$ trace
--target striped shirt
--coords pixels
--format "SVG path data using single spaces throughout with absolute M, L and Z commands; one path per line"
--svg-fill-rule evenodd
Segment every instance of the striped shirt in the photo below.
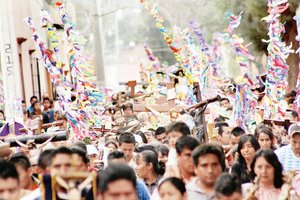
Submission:
M 276 150 L 275 152 L 277 155 L 277 156 L 283 167 L 284 171 L 285 172 L 293 170 L 300 171 L 300 157 L 297 157 L 294 153 L 290 144 L 286 146 L 284 146 Z

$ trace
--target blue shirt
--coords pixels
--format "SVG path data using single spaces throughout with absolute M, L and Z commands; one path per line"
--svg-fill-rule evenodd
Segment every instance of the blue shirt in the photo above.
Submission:
M 49 123 L 51 123 L 55 121 L 54 118 L 54 110 L 49 110 L 45 112 L 48 116 L 49 120 Z
M 32 106 L 30 106 L 26 109 L 28 110 L 30 115 L 34 112 L 34 110 Z
M 136 190 L 139 200 L 150 200 L 150 194 L 144 182 L 140 180 L 137 180 L 136 183 Z

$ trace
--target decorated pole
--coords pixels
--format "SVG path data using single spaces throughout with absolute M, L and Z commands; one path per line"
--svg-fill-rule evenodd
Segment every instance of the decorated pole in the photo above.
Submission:
M 156 77 L 156 74 L 159 70 L 161 65 L 159 59 L 155 56 L 150 48 L 146 45 L 144 45 L 144 48 L 146 52 L 150 62 L 150 64 L 147 68 L 148 80 L 147 80 L 149 84 L 150 92 L 152 93 L 154 90 L 154 86 L 157 85 L 158 85 L 159 81 Z
M 300 16 L 295 16 L 293 19 L 296 21 L 297 27 L 298 37 L 297 35 L 296 39 L 299 43 L 300 45 Z M 299 74 L 298 72 L 297 85 L 296 87 L 298 88 L 300 85 L 300 73 Z M 300 46 L 295 53 L 299 53 L 299 58 L 300 56 Z M 300 61 L 299 63 L 299 72 L 300 72 Z
M 236 16 L 232 13 L 228 13 L 227 16 L 228 21 L 229 19 L 229 24 L 227 30 L 228 33 L 230 38 L 231 45 L 235 48 L 236 56 L 236 61 L 239 65 L 241 68 L 242 72 L 243 72 L 242 68 L 247 69 L 249 68 L 249 63 L 250 59 L 252 61 L 255 59 L 253 55 L 250 54 L 248 48 L 243 44 L 244 42 L 243 38 L 235 34 L 235 29 L 239 27 L 243 12 L 239 12 L 241 13 L 237 16 Z
M 283 99 L 286 92 L 286 88 L 288 87 L 288 83 L 287 79 L 289 67 L 286 61 L 287 58 L 292 51 L 290 46 L 286 46 L 285 42 L 282 39 L 282 34 L 285 30 L 284 25 L 280 21 L 280 15 L 289 7 L 288 0 L 268 0 L 268 8 L 269 15 L 261 20 L 267 21 L 269 31 L 268 32 L 269 40 L 262 40 L 268 44 L 268 60 L 266 84 L 266 95 L 264 101 L 265 107 L 269 109 L 265 111 L 265 117 L 270 118 L 274 118 L 276 113 L 280 113 L 283 117 L 285 114 L 285 106 L 280 105 Z
M 300 113 L 300 61 L 299 63 L 299 67 L 297 81 L 296 90 L 297 94 L 296 101 L 296 111 L 297 111 L 299 115 Z M 295 16 L 293 19 L 296 21 L 297 27 L 298 37 L 297 35 L 296 39 L 299 43 L 300 45 L 300 16 Z M 300 56 L 300 46 L 296 52 L 297 53 L 299 53 L 299 58 Z
M 93 138 L 93 136 L 88 129 L 94 126 L 101 126 L 100 111 L 103 101 L 104 101 L 103 96 L 96 87 L 95 81 L 96 79 L 93 67 L 89 65 L 85 58 L 80 54 L 85 40 L 74 29 L 75 25 L 71 22 L 71 18 L 68 14 L 63 3 L 59 1 L 55 3 L 62 20 L 64 29 L 66 33 L 69 46 L 68 56 L 71 67 L 71 73 L 72 81 L 68 81 L 65 76 L 58 54 L 59 50 L 59 44 L 58 39 L 53 28 L 53 21 L 46 11 L 42 11 L 41 16 L 42 25 L 47 27 L 47 31 L 50 41 L 50 48 L 47 48 L 45 44 L 39 36 L 31 18 L 29 17 L 25 19 L 33 34 L 33 39 L 35 42 L 37 47 L 41 52 L 45 66 L 47 69 L 59 95 L 59 101 L 62 108 L 65 112 L 71 129 L 71 140 L 75 137 L 79 139 L 83 139 L 87 137 Z
M 242 78 L 239 78 L 236 82 L 236 88 L 234 110 L 234 117 L 236 125 L 244 128 L 245 130 L 251 119 L 252 118 L 251 114 L 254 115 L 251 111 L 255 109 L 253 103 L 257 102 L 257 98 L 250 89 L 253 84 L 252 80 L 249 77 L 247 73 L 250 69 L 250 61 L 255 60 L 255 56 L 251 55 L 246 45 L 245 47 L 243 38 L 235 34 L 235 30 L 239 27 L 242 16 L 243 11 L 237 16 L 228 11 L 227 16 L 229 23 L 228 27 L 226 31 L 229 37 L 230 44 L 234 47 L 236 55 L 236 61 L 239 65 L 242 73 Z
M 72 126 L 77 138 L 83 139 L 86 137 L 90 137 L 89 132 L 89 127 L 96 123 L 99 123 L 100 120 L 99 115 L 101 113 L 97 113 L 97 109 L 102 100 L 101 95 L 95 84 L 96 77 L 94 68 L 87 62 L 85 58 L 82 54 L 83 47 L 86 40 L 80 35 L 78 33 L 75 28 L 75 24 L 71 21 L 73 20 L 67 11 L 65 5 L 62 1 L 57 1 L 55 5 L 61 18 L 67 37 L 68 45 L 69 43 L 68 58 L 70 63 L 71 71 L 71 75 L 73 86 L 73 94 L 76 98 L 73 104 L 73 112 L 67 112 L 67 118 L 72 121 L 71 126 Z
M 219 64 L 215 58 L 214 53 L 214 48 L 210 45 L 207 42 L 204 37 L 204 35 L 201 30 L 200 27 L 200 26 L 196 21 L 192 21 L 191 20 L 190 25 L 198 41 L 200 46 L 200 50 L 205 58 L 203 59 L 207 61 L 207 65 L 212 68 L 212 73 L 213 79 L 218 80 L 220 80 L 222 74 L 221 73 L 220 65 Z
M 156 27 L 159 28 L 160 32 L 161 33 L 169 48 L 172 52 L 175 58 L 177 63 L 183 71 L 185 76 L 186 76 L 190 85 L 192 85 L 193 81 L 193 79 L 192 75 L 188 69 L 187 70 L 186 60 L 182 57 L 182 53 L 181 52 L 183 48 L 184 47 L 178 47 L 174 41 L 172 37 L 172 31 L 166 28 L 163 23 L 164 19 L 159 15 L 158 11 L 157 4 L 152 5 L 147 1 L 149 0 L 139 0 L 140 2 L 149 13 L 154 19 L 156 23 Z

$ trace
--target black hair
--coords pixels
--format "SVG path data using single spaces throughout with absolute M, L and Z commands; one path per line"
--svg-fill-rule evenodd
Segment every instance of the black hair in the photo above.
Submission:
M 140 154 L 143 160 L 148 164 L 150 164 L 151 163 L 153 167 L 154 172 L 158 175 L 163 175 L 165 172 L 165 167 L 163 163 L 158 161 L 158 154 L 153 151 L 149 150 L 145 150 L 140 153 Z
M 32 108 L 34 108 L 35 104 L 40 103 L 42 102 L 38 101 L 34 101 L 31 105 Z
M 225 160 L 225 156 L 219 145 L 214 144 L 210 143 L 203 143 L 195 149 L 193 150 L 192 154 L 194 165 L 197 166 L 199 162 L 199 158 L 202 156 L 209 154 L 212 154 L 216 156 L 218 160 L 220 165 L 221 165 L 223 172 L 226 168 Z
M 283 179 L 283 172 L 282 174 L 283 169 L 282 165 L 279 160 L 276 154 L 270 149 L 264 149 L 257 151 L 252 161 L 251 166 L 251 174 L 253 181 L 256 175 L 254 171 L 254 169 L 256 161 L 259 157 L 263 157 L 274 169 L 274 180 L 273 184 L 275 188 L 281 188 L 284 182 Z
M 176 177 L 170 177 L 165 179 L 159 184 L 158 189 L 159 191 L 160 189 L 161 188 L 163 184 L 168 183 L 172 184 L 183 196 L 186 192 L 186 189 L 185 184 L 182 180 Z
M 231 130 L 231 134 L 236 137 L 246 134 L 246 132 L 244 131 L 245 130 L 240 127 L 236 127 Z
M 244 166 L 248 166 L 246 164 L 246 162 L 241 153 L 241 150 L 246 142 L 250 142 L 253 147 L 255 150 L 256 152 L 259 148 L 260 150 L 260 146 L 257 140 L 254 135 L 250 134 L 244 134 L 246 135 L 242 135 L 239 141 L 237 151 L 239 156 L 238 157 L 238 163 L 239 163 Z
M 34 98 L 38 100 L 38 97 L 36 96 L 32 96 L 30 99 L 30 103 Z
M 228 123 L 224 122 L 217 122 L 215 125 L 216 128 L 218 128 L 218 133 L 221 137 L 223 132 L 223 130 L 224 132 L 223 127 L 229 127 Z
M 46 168 L 50 165 L 49 162 L 50 158 L 52 154 L 52 152 L 56 149 L 47 149 L 43 151 L 42 151 L 38 158 L 38 167 L 39 167 L 44 170 L 46 170 Z
M 104 113 L 106 113 L 107 110 L 110 114 L 113 114 L 113 109 L 112 108 L 109 108 L 105 109 Z
M 163 127 L 158 127 L 155 131 L 155 136 L 160 135 L 165 132 L 166 132 L 166 129 Z
M 179 154 L 180 155 L 185 148 L 190 150 L 192 151 L 200 144 L 198 140 L 195 138 L 191 136 L 185 135 L 187 136 L 183 136 L 179 138 L 176 142 L 175 146 L 177 154 Z
M 283 96 L 286 98 L 292 98 L 294 96 L 290 93 L 287 93 Z
M 27 114 L 27 116 L 30 116 L 30 114 L 29 110 L 25 109 L 27 110 L 23 110 L 23 114 Z
M 72 102 L 76 101 L 77 97 L 75 95 L 71 95 L 71 100 Z
M 153 151 L 154 153 L 158 154 L 157 150 L 155 146 L 146 144 L 146 145 L 141 146 L 137 148 L 137 152 L 141 152 L 147 150 Z
M 76 154 L 81 157 L 83 162 L 86 164 L 90 163 L 89 162 L 89 160 L 87 156 L 86 152 L 84 152 L 81 148 L 77 147 L 73 147 L 75 146 L 71 147 L 71 152 L 72 150 L 73 154 Z
M 297 96 L 297 92 L 294 90 L 293 90 L 290 92 L 292 97 L 296 97 Z
M 214 186 L 215 192 L 217 198 L 221 198 L 223 196 L 227 196 L 227 197 L 231 196 L 234 192 L 242 193 L 241 183 L 239 179 L 236 175 L 233 174 L 223 173 L 216 181 Z
M 274 147 L 273 145 L 274 141 L 274 135 L 271 128 L 265 125 L 265 124 L 260 124 L 255 130 L 254 135 L 258 141 L 259 139 L 260 134 L 263 134 L 261 133 L 268 135 L 271 141 L 271 149 L 275 148 Z
M 168 156 L 169 152 L 169 150 L 167 146 L 162 144 L 161 144 L 157 146 L 157 152 L 160 152 L 162 155 L 167 156 Z
M 228 101 L 229 104 L 230 102 L 231 101 L 227 98 L 222 98 L 218 101 L 220 102 L 224 101 Z
M 225 122 L 225 121 L 230 119 L 226 117 L 219 115 L 221 116 L 219 116 L 216 118 L 214 120 L 215 123 L 221 122 Z
M 1 112 L 4 117 L 5 120 L 5 115 L 4 110 L 0 110 L 0 114 Z
M 107 168 L 100 172 L 99 179 L 99 189 L 102 194 L 106 192 L 108 189 L 108 185 L 113 182 L 120 180 L 124 180 L 130 181 L 134 188 L 136 188 L 136 176 L 134 171 L 132 168 L 125 164 L 121 164 L 120 163 L 116 164 L 112 164 L 107 167 Z
M 29 159 L 23 152 L 20 152 L 13 154 L 9 160 L 9 162 L 15 165 L 15 166 L 19 165 L 20 166 L 25 170 L 28 170 L 31 166 L 31 164 Z
M 191 135 L 191 132 L 189 128 L 186 123 L 182 122 L 171 122 L 167 128 L 166 134 L 167 132 L 167 134 L 173 131 L 179 132 L 183 135 Z
M 114 151 L 113 151 L 108 154 L 107 159 L 109 161 L 114 159 L 118 159 L 122 158 L 126 159 L 126 158 L 125 154 L 121 151 L 116 151 L 118 150 Z
M 287 102 L 289 104 L 293 104 L 295 100 L 294 98 L 290 98 L 292 99 L 288 99 Z
M 185 74 L 183 70 L 181 69 L 180 69 L 174 73 L 172 74 L 176 74 L 174 75 L 178 77 L 180 73 L 182 73 L 184 77 Z M 179 83 L 179 82 L 178 78 L 175 78 L 174 81 L 175 86 L 177 83 Z
M 54 158 L 59 154 L 63 154 L 70 155 L 70 157 L 73 153 L 72 150 L 66 147 L 60 147 L 52 151 L 52 155 L 51 153 L 49 160 L 49 165 L 51 165 L 53 160 L 53 158 Z
M 0 179 L 6 179 L 10 178 L 17 179 L 18 183 L 19 181 L 19 175 L 14 164 L 6 160 L 0 160 Z
M 118 140 L 119 144 L 126 143 L 128 143 L 135 144 L 136 140 L 135 142 L 135 138 L 133 134 L 129 132 L 124 132 L 126 133 L 123 133 L 120 135 Z
M 298 113 L 294 110 L 292 110 L 291 113 L 292 117 L 297 118 L 298 118 Z
M 148 143 L 148 141 L 144 133 L 145 132 L 139 131 L 134 132 L 137 133 L 135 134 L 141 136 L 143 143 L 146 144 Z
M 74 147 L 79 148 L 86 153 L 87 153 L 87 149 L 86 145 L 83 141 L 79 140 L 76 140 L 74 144 L 71 146 Z
M 149 128 L 149 130 L 148 128 L 146 132 L 150 132 L 155 133 L 156 130 L 152 128 Z
M 133 110 L 133 104 L 131 103 L 126 103 L 122 105 L 122 109 L 123 111 L 129 108 L 132 110 Z
M 44 97 L 43 100 L 43 102 L 46 101 L 52 102 L 51 101 L 49 97 Z

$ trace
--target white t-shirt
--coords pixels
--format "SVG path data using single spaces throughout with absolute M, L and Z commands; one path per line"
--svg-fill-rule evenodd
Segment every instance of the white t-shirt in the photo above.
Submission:
M 178 165 L 177 157 L 177 153 L 175 148 L 170 148 L 168 156 L 168 160 L 167 161 L 166 166 L 174 166 Z

